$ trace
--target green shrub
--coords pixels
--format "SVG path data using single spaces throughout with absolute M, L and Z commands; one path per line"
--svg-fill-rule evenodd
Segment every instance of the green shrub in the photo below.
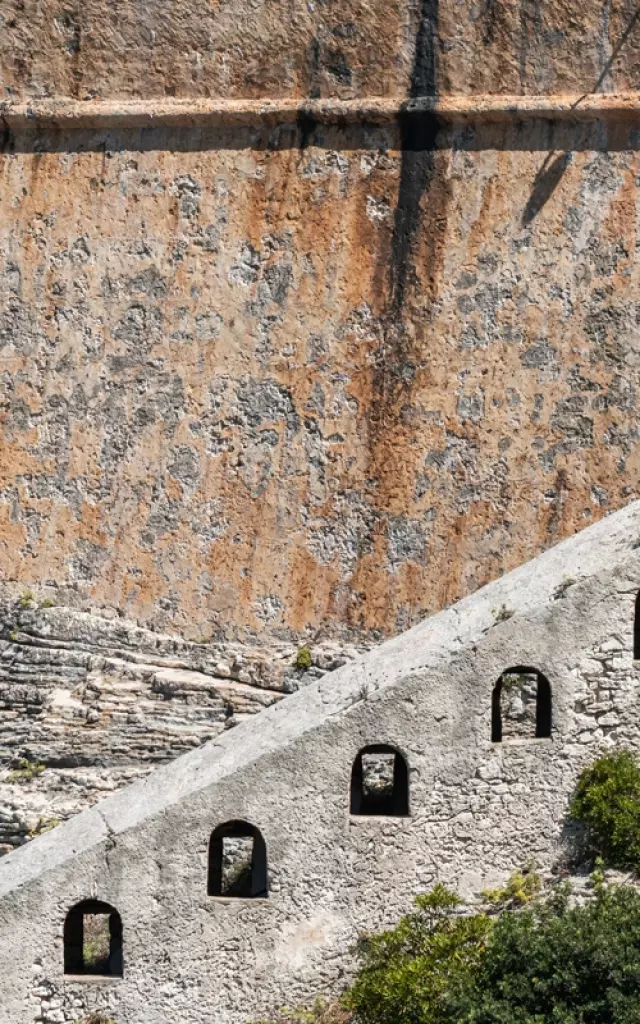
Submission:
M 344 1006 L 353 1012 L 355 1021 L 359 1024 L 434 1024 L 455 1018 L 444 1017 L 449 992 L 463 983 L 463 977 L 476 967 L 483 951 L 491 925 L 491 919 L 485 914 L 466 916 L 454 914 L 461 900 L 442 885 L 437 885 L 429 894 L 416 898 L 416 911 L 401 919 L 396 928 L 362 939 L 358 948 L 360 967 L 355 982 L 344 998 Z
M 10 771 L 7 780 L 10 783 L 28 783 L 42 774 L 45 770 L 45 765 L 25 759 L 21 759 L 17 768 Z
M 502 914 L 492 926 L 486 948 L 460 986 L 453 991 L 443 1021 L 470 1024 L 637 1024 L 640 1019 L 640 894 L 630 886 L 610 889 L 600 888 L 586 905 L 572 907 L 566 890 L 519 912 Z
M 305 671 L 309 669 L 312 665 L 312 657 L 310 647 L 304 647 L 298 650 L 295 661 L 295 666 L 298 670 Z
M 637 1024 L 640 1019 L 640 894 L 631 887 L 608 889 L 599 885 L 585 905 L 572 905 L 567 887 L 533 901 L 524 909 L 505 911 L 497 916 L 481 913 L 460 917 L 455 896 L 439 886 L 429 896 L 418 899 L 418 911 L 402 919 L 396 928 L 366 940 L 359 948 L 360 969 L 343 1002 L 353 1013 L 353 1024 Z
M 586 825 L 590 842 L 594 850 L 612 867 L 640 871 L 640 769 L 636 757 L 629 751 L 622 750 L 602 756 L 581 773 L 570 807 L 570 816 Z

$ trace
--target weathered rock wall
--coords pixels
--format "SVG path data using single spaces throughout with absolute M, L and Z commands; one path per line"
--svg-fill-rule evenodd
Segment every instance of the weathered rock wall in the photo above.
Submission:
M 199 726 L 174 714 L 175 700 L 148 703 L 154 673 L 141 685 L 120 667 L 119 696 L 103 715 L 85 688 L 104 627 L 81 615 L 118 616 L 141 664 L 158 644 L 212 644 L 210 662 L 225 654 L 293 666 L 298 645 L 309 643 L 320 662 L 333 657 L 339 640 L 361 649 L 471 591 L 638 493 L 638 132 L 628 110 L 582 118 L 604 92 L 634 90 L 640 80 L 640 27 L 633 3 L 471 3 L 270 5 L 58 4 L 0 0 L 0 573 L 3 650 L 0 750 L 4 766 L 26 756 L 52 769 L 20 790 L 0 788 L 0 843 L 23 839 L 42 816 L 64 817 L 103 784 L 114 784 L 222 727 L 223 698 L 194 697 Z M 382 97 L 398 115 L 262 113 L 251 101 L 310 98 L 360 102 Z M 431 113 L 410 117 L 402 102 L 427 96 L 438 102 L 464 97 L 474 110 L 461 120 Z M 492 96 L 548 97 L 546 116 L 515 115 L 506 99 L 499 124 L 486 114 Z M 65 626 L 53 639 L 70 645 L 63 670 L 51 652 L 34 658 L 48 621 Z M 187 106 L 206 97 L 238 103 L 233 116 L 202 117 Z M 20 622 L 20 600 L 31 594 L 59 611 Z M 188 104 L 172 116 L 156 115 L 165 99 Z M 75 122 L 62 100 L 87 101 Z M 141 127 L 125 104 L 138 100 Z M 569 94 L 560 118 L 557 94 Z
M 616 743 L 640 751 L 640 669 L 633 652 L 634 618 L 640 582 L 640 502 L 636 502 L 472 596 L 200 747 L 0 860 L 0 1024 L 70 1024 L 97 1010 L 121 1024 L 203 1023 L 240 1024 L 341 989 L 352 966 L 349 953 L 359 933 L 389 924 L 410 907 L 414 895 L 440 880 L 470 898 L 500 883 L 532 857 L 545 877 L 568 868 L 581 842 L 567 825 L 567 805 L 579 771 L 601 751 Z M 118 910 L 123 924 L 124 976 L 90 977 L 64 973 L 63 928 L 68 910 L 91 895 Z M 267 846 L 268 896 L 252 900 L 207 894 L 209 836 L 223 823 L 239 819 L 257 826 Z M 551 684 L 551 736 L 522 735 L 492 743 L 492 697 L 497 680 L 518 665 L 541 671 Z M 358 816 L 350 813 L 350 779 L 359 751 L 372 744 L 387 744 L 401 752 L 408 767 L 408 815 Z
M 638 293 L 637 134 L 622 124 L 551 125 L 535 122 L 524 127 L 478 125 L 440 131 L 434 152 L 401 154 L 393 127 L 319 127 L 305 140 L 297 129 L 151 130 L 55 139 L 35 129 L 2 158 L 1 202 L 3 439 L 0 468 L 0 570 L 7 581 L 64 589 L 161 629 L 202 637 L 301 636 L 313 629 L 396 632 L 634 494 L 637 479 Z
M 248 2 L 188 0 L 169 6 L 159 0 L 114 0 L 110 3 L 51 0 L 3 0 L 1 9 L 0 80 L 4 97 L 195 97 L 218 95 L 234 97 L 407 95 L 419 83 L 425 93 L 426 53 L 437 54 L 434 85 L 441 93 L 535 93 L 591 92 L 602 76 L 605 89 L 634 90 L 639 85 L 640 37 L 635 0 L 590 0 L 578 5 L 570 0 L 486 0 L 392 0 L 386 4 L 349 0 L 339 3 L 293 4 L 278 0 Z

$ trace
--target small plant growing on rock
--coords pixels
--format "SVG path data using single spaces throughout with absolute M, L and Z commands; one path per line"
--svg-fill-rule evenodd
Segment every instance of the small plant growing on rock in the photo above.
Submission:
M 295 668 L 301 671 L 307 671 L 312 665 L 312 657 L 310 647 L 304 647 L 298 650 L 295 661 Z
M 540 893 L 542 886 L 542 881 L 539 875 L 535 870 L 535 865 L 531 863 L 521 870 L 513 873 L 503 887 L 493 890 L 483 890 L 482 895 L 484 903 L 496 909 L 503 910 L 509 910 L 524 906 L 532 902 Z
M 21 609 L 25 609 L 29 607 L 34 600 L 33 593 L 27 589 L 21 595 L 18 601 L 18 604 Z
M 41 816 L 38 820 L 37 824 L 29 833 L 30 838 L 34 838 L 54 829 L 60 825 L 60 820 L 55 817 L 48 818 Z
M 588 831 L 588 837 L 594 851 L 602 856 L 605 862 L 614 868 L 640 870 L 640 767 L 634 754 L 626 750 L 620 750 L 602 756 L 581 773 L 570 806 L 570 817 L 584 824 Z
M 493 612 L 495 619 L 496 623 L 507 621 L 515 614 L 514 610 L 509 608 L 503 603 L 499 609 L 494 609 Z
M 40 609 L 46 609 L 50 608 L 55 607 L 55 602 L 51 599 L 45 599 L 39 605 Z
M 322 999 L 317 999 L 312 1008 L 283 1008 L 277 1016 L 267 1021 L 259 1021 L 255 1024 L 348 1024 L 352 1019 L 351 1014 L 338 1003 L 334 1001 L 328 1002 Z
M 554 601 L 564 598 L 568 590 L 578 582 L 574 577 L 564 577 L 561 583 L 556 588 L 553 594 Z
M 45 765 L 25 759 L 20 759 L 18 767 L 10 771 L 7 780 L 10 783 L 16 783 L 21 784 L 29 782 L 41 775 L 45 770 Z

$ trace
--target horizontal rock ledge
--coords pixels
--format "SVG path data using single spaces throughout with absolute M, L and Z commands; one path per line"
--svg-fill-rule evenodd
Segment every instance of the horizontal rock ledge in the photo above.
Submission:
M 244 124 L 287 124 L 308 118 L 323 122 L 392 122 L 407 113 L 433 113 L 447 121 L 505 121 L 525 119 L 582 120 L 609 118 L 640 118 L 640 92 L 603 94 L 574 94 L 541 96 L 491 95 L 425 97 L 408 100 L 400 97 L 368 97 L 352 100 L 325 99 L 311 100 L 287 99 L 274 100 L 236 99 L 77 100 L 63 98 L 0 103 L 0 120 L 8 127 L 31 121 L 77 126 L 107 122 L 129 126 L 161 125 Z

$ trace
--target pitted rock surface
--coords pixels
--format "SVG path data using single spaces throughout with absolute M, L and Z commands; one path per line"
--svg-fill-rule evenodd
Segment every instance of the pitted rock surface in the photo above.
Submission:
M 602 119 L 484 117 L 495 97 L 575 99 L 575 107 L 639 88 L 640 25 L 632 4 L 423 2 L 380 4 L 207 6 L 202 1 L 63 5 L 54 0 L 3 1 L 0 12 L 0 578 L 3 588 L 0 747 L 7 769 L 23 756 L 48 768 L 25 786 L 0 784 L 1 842 L 16 843 L 45 820 L 65 816 L 95 794 L 198 742 L 285 692 L 297 648 L 347 643 L 359 650 L 395 634 L 629 501 L 638 487 L 638 132 L 623 103 Z M 399 114 L 390 121 L 260 117 L 260 100 L 395 100 Z M 253 104 L 254 116 L 214 124 L 183 117 L 153 118 L 165 101 L 217 100 Z M 476 105 L 466 124 L 405 113 L 405 100 L 460 98 Z M 68 101 L 112 103 L 112 118 L 64 119 Z M 58 609 L 16 619 L 14 604 L 30 592 Z M 117 121 L 132 100 L 147 106 L 147 127 Z M 9 111 L 33 101 L 50 103 L 49 120 Z M 109 637 L 90 611 L 95 607 L 118 615 Z

